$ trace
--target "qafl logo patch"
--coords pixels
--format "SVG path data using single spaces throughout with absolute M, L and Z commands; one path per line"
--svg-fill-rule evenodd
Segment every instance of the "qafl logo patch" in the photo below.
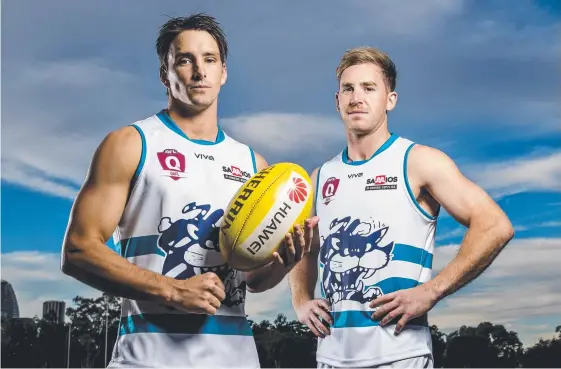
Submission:
M 322 196 L 323 202 L 326 206 L 327 205 L 332 201 L 337 191 L 340 181 L 340 179 L 333 177 L 329 177 L 331 178 L 327 179 L 322 188 Z
M 158 160 L 162 168 L 166 173 L 165 175 L 171 178 L 176 181 L 180 179 L 185 177 L 186 163 L 185 156 L 181 153 L 174 149 L 166 149 L 163 151 L 157 153 Z

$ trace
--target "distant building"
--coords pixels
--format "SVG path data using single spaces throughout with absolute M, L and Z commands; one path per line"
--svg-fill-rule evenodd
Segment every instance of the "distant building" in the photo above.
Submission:
M 57 323 L 64 323 L 65 313 L 65 301 L 45 301 L 43 304 L 43 319 L 48 318 L 54 318 Z
M 1 318 L 19 318 L 19 309 L 16 296 L 14 291 L 10 283 L 5 280 L 1 280 Z

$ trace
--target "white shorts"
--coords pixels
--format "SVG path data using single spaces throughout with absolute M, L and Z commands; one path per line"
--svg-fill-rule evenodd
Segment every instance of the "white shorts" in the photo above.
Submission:
M 431 354 L 425 355 L 386 363 L 371 367 L 372 368 L 433 368 L 434 364 L 433 359 Z M 317 362 L 317 368 L 337 368 L 323 363 Z

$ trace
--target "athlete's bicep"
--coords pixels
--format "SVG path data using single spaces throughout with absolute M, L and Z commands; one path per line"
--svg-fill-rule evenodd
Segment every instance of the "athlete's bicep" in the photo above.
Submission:
M 127 199 L 131 180 L 141 155 L 141 141 L 139 135 L 134 127 L 126 127 L 108 135 L 98 147 L 91 162 L 86 179 L 76 198 L 71 212 L 64 245 L 65 249 L 87 245 L 92 241 L 106 242 L 114 231 L 122 215 Z
M 410 170 L 421 185 L 448 213 L 460 223 L 467 227 L 475 217 L 498 215 L 501 211 L 498 206 L 483 189 L 463 175 L 452 159 L 440 151 L 429 147 L 417 145 L 411 150 L 410 157 L 411 163 Z

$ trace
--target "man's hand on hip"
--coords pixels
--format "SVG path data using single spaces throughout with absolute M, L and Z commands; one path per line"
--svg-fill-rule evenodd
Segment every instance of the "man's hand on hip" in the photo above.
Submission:
M 373 319 L 380 320 L 380 326 L 384 326 L 396 318 L 401 317 L 396 325 L 395 334 L 399 334 L 407 322 L 414 318 L 421 316 L 429 311 L 433 307 L 436 302 L 435 294 L 425 285 L 420 285 L 413 288 L 398 291 L 381 296 L 369 303 L 370 308 L 376 308 L 376 312 L 372 316 Z
M 324 299 L 313 299 L 302 304 L 295 309 L 298 321 L 301 323 L 306 325 L 317 337 L 321 337 L 323 338 L 330 333 L 329 325 L 333 325 L 333 320 L 329 312 L 330 308 L 329 303 Z M 321 322 L 319 318 L 322 318 Z

